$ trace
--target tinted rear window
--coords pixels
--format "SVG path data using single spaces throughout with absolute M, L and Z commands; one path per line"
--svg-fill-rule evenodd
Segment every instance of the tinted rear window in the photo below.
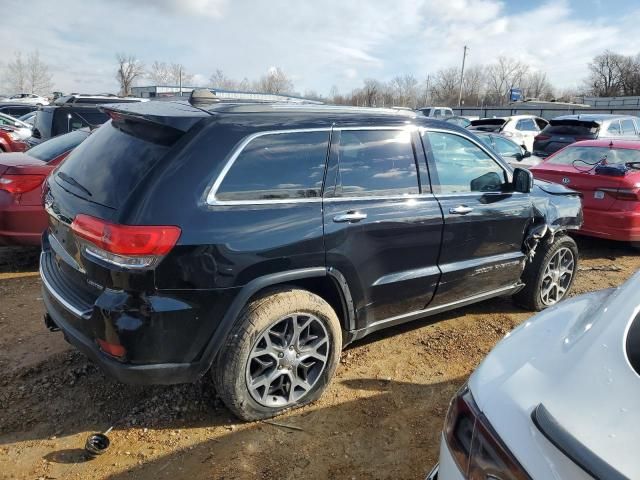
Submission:
M 89 136 L 89 132 L 82 130 L 73 132 L 59 136 L 44 142 L 32 148 L 28 151 L 28 155 L 37 159 L 48 162 L 62 154 L 76 147 L 85 139 Z
M 590 122 L 581 124 L 577 122 L 573 124 L 554 123 L 547 126 L 543 129 L 542 133 L 550 135 L 584 136 L 597 134 L 599 127 Z
M 328 146 L 329 131 L 319 131 L 317 132 L 298 132 L 263 135 L 252 140 L 241 152 L 224 178 L 216 193 L 216 199 L 224 201 L 254 201 L 258 200 L 320 198 Z
M 73 179 L 79 185 L 73 185 L 56 175 L 56 182 L 64 188 L 85 199 L 113 208 L 119 208 L 138 183 L 168 151 L 170 147 L 149 141 L 129 133 L 132 130 L 137 131 L 124 124 L 117 126 L 110 121 L 93 133 L 70 154 L 58 171 Z
M 572 165 L 580 169 L 588 170 L 594 165 L 605 158 L 607 164 L 620 164 L 640 162 L 640 151 L 629 149 L 612 149 L 608 147 L 589 147 L 571 146 L 563 150 L 553 157 L 549 158 L 548 163 L 563 165 Z
M 107 114 L 96 109 L 75 110 L 73 109 L 58 108 L 55 113 L 52 136 L 55 136 L 75 130 L 83 128 L 101 125 L 106 122 L 109 118 Z

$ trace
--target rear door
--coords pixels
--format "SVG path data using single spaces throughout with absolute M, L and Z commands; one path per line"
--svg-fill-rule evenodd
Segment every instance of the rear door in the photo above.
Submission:
M 469 138 L 456 132 L 444 131 L 425 131 L 422 136 L 429 159 L 429 169 L 434 193 L 439 201 L 444 215 L 444 225 L 442 247 L 439 261 L 442 277 L 432 307 L 459 301 L 478 295 L 507 290 L 519 281 L 524 260 L 523 247 L 524 234 L 532 218 L 532 204 L 530 195 L 509 191 L 510 174 L 508 168 L 491 155 L 487 149 Z
M 416 133 L 409 128 L 385 128 L 338 128 L 334 130 L 323 202 L 327 267 L 338 270 L 348 282 L 356 311 L 355 328 L 361 328 L 423 309 L 430 303 L 441 275 L 437 265 L 443 224 L 440 206 L 431 192 L 421 144 Z

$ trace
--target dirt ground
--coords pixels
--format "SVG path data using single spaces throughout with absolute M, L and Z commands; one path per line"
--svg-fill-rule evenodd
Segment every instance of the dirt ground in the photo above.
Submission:
M 239 424 L 217 400 L 208 378 L 191 385 L 164 387 L 130 387 L 111 380 L 65 343 L 60 333 L 48 333 L 42 322 L 43 308 L 37 271 L 37 250 L 0 248 L 0 479 L 65 479 L 70 478 L 131 479 L 326 479 L 422 479 L 437 459 L 439 436 L 449 399 L 499 339 L 532 314 L 513 305 L 509 299 L 498 299 L 381 332 L 346 349 L 336 377 L 324 396 L 315 404 L 275 419 L 272 423 Z M 625 245 L 602 241 L 578 239 L 583 259 L 573 294 L 619 285 L 640 268 L 640 255 Z M 110 449 L 103 456 L 86 462 L 82 449 L 88 434 L 112 428 Z

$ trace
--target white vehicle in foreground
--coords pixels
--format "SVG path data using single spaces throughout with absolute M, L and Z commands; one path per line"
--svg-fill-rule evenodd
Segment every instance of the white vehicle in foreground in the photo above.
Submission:
M 21 93 L 12 96 L 6 99 L 2 100 L 2 102 L 7 103 L 21 103 L 35 105 L 48 105 L 49 103 L 48 99 L 31 93 Z
M 505 337 L 487 357 L 451 403 L 441 441 L 440 464 L 427 478 L 441 480 L 491 479 L 508 480 L 531 479 L 535 480 L 640 479 L 640 456 L 638 452 L 640 415 L 640 272 L 619 289 L 595 292 L 562 302 L 527 321 Z
M 467 128 L 470 130 L 498 133 L 525 147 L 528 151 L 532 152 L 534 139 L 549 122 L 542 118 L 530 115 L 513 115 L 515 116 L 489 118 L 485 118 L 471 121 L 471 125 Z

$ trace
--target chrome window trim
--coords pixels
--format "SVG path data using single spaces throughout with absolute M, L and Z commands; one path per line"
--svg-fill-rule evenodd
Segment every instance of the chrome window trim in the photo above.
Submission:
M 229 156 L 222 170 L 207 193 L 206 204 L 210 206 L 241 206 L 283 204 L 312 203 L 318 203 L 323 201 L 331 201 L 351 199 L 352 200 L 374 200 L 400 198 L 411 198 L 408 196 L 399 196 L 357 197 L 349 198 L 345 197 L 315 198 L 309 198 L 246 200 L 218 200 L 216 197 L 217 191 L 237 159 L 250 142 L 262 136 L 280 134 L 318 132 L 372 130 L 384 130 L 399 131 L 403 130 L 416 131 L 418 127 L 408 121 L 406 125 L 382 126 L 329 127 L 296 129 L 274 130 L 263 131 L 254 133 L 242 139 Z M 424 194 L 411 194 L 417 197 L 424 196 Z
M 321 128 L 291 129 L 262 131 L 251 134 L 244 138 L 234 149 L 226 161 L 226 163 L 207 194 L 206 203 L 211 206 L 226 205 L 253 205 L 281 203 L 296 203 L 301 202 L 308 203 L 322 201 L 321 197 L 315 198 L 287 199 L 249 200 L 217 200 L 216 193 L 227 174 L 232 167 L 239 156 L 250 142 L 261 136 L 296 133 L 323 132 L 331 132 L 332 127 L 323 127 Z M 329 145 L 327 141 L 327 149 Z

